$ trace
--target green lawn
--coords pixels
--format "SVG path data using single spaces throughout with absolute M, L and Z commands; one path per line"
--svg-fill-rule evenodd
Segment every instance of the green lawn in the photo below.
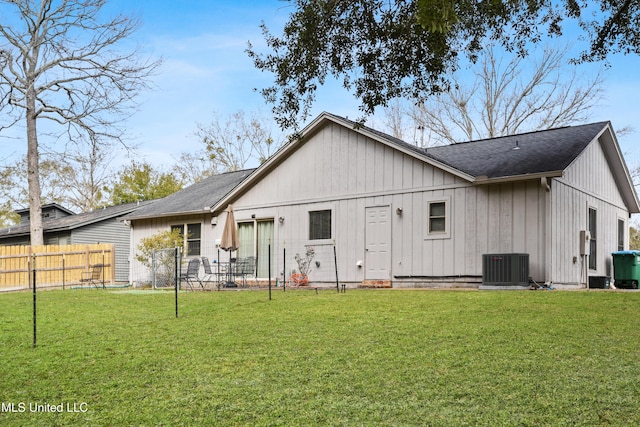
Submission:
M 175 318 L 174 297 L 171 292 L 139 294 L 96 290 L 38 292 L 38 348 L 32 348 L 32 297 L 30 293 L 0 294 L 0 426 L 82 425 L 135 426 L 217 425 L 268 426 L 278 425 L 437 426 L 640 425 L 640 292 L 492 291 L 421 291 L 365 290 L 343 293 L 302 291 L 274 292 L 271 302 L 266 291 L 180 293 L 180 318 Z M 42 411 L 61 406 L 63 413 Z

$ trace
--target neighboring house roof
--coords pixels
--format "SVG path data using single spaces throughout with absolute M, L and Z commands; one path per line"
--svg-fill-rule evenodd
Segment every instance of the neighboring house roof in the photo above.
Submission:
M 327 124 L 334 123 L 350 128 L 354 131 L 414 157 L 474 184 L 562 176 L 564 170 L 594 141 L 600 138 L 605 154 L 629 211 L 633 213 L 640 213 L 640 205 L 630 175 L 611 126 L 610 122 L 603 122 L 538 131 L 509 136 L 474 141 L 424 149 L 344 118 L 328 113 L 322 113 L 301 131 L 300 137 L 284 146 L 273 156 L 252 173 L 250 177 L 242 182 L 214 206 L 214 212 L 220 212 L 231 202 L 268 173 Z
M 139 202 L 107 207 L 84 213 L 68 215 L 60 218 L 43 221 L 43 232 L 48 233 L 73 230 L 88 225 L 107 220 L 121 217 L 143 207 L 148 204 L 154 201 L 145 201 Z M 8 228 L 0 229 L 0 239 L 8 237 L 14 237 L 28 235 L 30 234 L 30 224 L 21 224 Z
M 184 189 L 158 200 L 151 204 L 142 208 L 123 218 L 129 220 L 135 220 L 179 215 L 196 214 L 206 212 L 210 212 L 211 207 L 216 203 L 250 174 L 254 169 L 245 170 L 223 173 L 206 178 Z
M 56 203 L 52 203 L 50 204 L 42 205 L 41 207 L 43 210 L 47 208 L 54 208 L 68 215 L 73 215 L 76 213 Z M 14 212 L 20 215 L 28 214 L 30 212 L 30 208 L 24 208 L 22 209 L 16 209 Z

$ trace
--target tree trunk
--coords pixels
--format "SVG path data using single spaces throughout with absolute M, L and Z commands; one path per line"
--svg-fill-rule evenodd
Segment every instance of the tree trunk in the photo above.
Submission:
M 40 182 L 39 159 L 39 152 L 36 121 L 37 114 L 35 104 L 36 95 L 35 92 L 35 83 L 33 80 L 27 89 L 26 104 L 27 143 L 28 145 L 27 156 L 30 220 L 30 241 L 31 245 L 44 245 L 42 222 L 41 189 Z

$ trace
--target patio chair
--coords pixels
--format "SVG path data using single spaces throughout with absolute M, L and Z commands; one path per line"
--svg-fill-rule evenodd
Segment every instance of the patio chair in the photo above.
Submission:
M 256 257 L 251 256 L 238 260 L 236 270 L 236 276 L 240 277 L 242 281 L 242 286 L 245 287 L 247 286 L 247 276 L 253 276 L 255 272 L 256 262 Z
M 222 284 L 222 278 L 226 273 L 220 270 L 218 265 L 216 265 L 217 269 L 216 271 L 213 271 L 210 263 L 208 257 L 201 257 L 204 271 L 205 275 L 202 280 L 205 283 L 213 281 L 216 283 L 216 287 L 219 291 Z M 214 278 L 214 280 L 210 279 Z
M 91 267 L 90 271 L 86 271 L 82 273 L 82 277 L 80 278 L 80 282 L 95 286 L 98 289 L 100 284 L 104 290 L 105 286 L 103 279 L 103 264 L 95 264 Z
M 182 281 L 186 281 L 192 291 L 193 289 L 193 283 L 196 282 L 199 284 L 202 289 L 204 289 L 204 285 L 199 277 L 200 260 L 199 258 L 189 259 L 186 271 L 183 273 L 181 273 L 180 280 L 180 284 Z

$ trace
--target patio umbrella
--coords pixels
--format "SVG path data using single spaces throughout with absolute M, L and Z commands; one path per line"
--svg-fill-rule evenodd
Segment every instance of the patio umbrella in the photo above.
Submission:
M 239 248 L 239 241 L 233 209 L 231 205 L 228 205 L 226 212 L 227 214 L 224 226 L 220 247 L 224 250 L 230 252 L 230 258 L 228 274 L 228 280 L 225 286 L 230 287 L 235 287 L 235 283 L 231 279 L 231 253 Z
M 225 222 L 221 241 L 220 246 L 223 250 L 228 251 L 233 251 L 239 249 L 239 240 L 235 220 L 233 209 L 229 204 L 226 210 L 227 214 Z

